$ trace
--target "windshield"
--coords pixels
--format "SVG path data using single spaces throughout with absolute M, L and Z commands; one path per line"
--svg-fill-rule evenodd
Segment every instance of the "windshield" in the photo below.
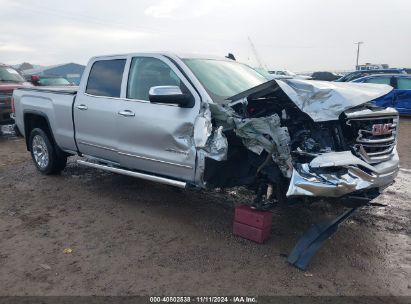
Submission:
M 49 78 L 45 78 L 41 77 L 38 82 L 40 85 L 45 86 L 57 86 L 61 85 L 63 86 L 72 84 L 69 81 L 64 78 L 59 78 L 55 77 Z
M 254 68 L 255 72 L 256 71 L 268 80 L 271 80 L 273 77 L 269 72 L 262 68 Z
M 267 79 L 247 65 L 232 61 L 209 59 L 185 59 L 183 60 L 190 69 L 205 88 L 215 103 L 222 103 L 227 98 L 242 92 L 265 82 L 267 82 Z
M 7 67 L 0 67 L 0 82 L 25 82 L 24 78 L 15 70 L 13 68 Z

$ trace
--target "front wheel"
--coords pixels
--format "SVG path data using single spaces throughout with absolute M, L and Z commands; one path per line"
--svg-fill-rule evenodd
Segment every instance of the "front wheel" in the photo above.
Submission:
M 40 172 L 44 174 L 55 174 L 60 172 L 66 167 L 67 158 L 58 148 L 53 145 L 48 134 L 41 129 L 36 128 L 31 131 L 29 141 L 29 145 L 33 161 Z

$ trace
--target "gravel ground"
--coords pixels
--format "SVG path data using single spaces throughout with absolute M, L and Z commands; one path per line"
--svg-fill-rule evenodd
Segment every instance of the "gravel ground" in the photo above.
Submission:
M 60 176 L 43 176 L 36 171 L 22 140 L 5 134 L 0 141 L 0 295 L 254 295 L 411 295 L 410 207 L 411 189 L 411 119 L 403 118 L 401 122 L 399 146 L 401 161 L 401 169 L 396 183 L 375 201 L 387 207 L 367 207 L 360 210 L 341 227 L 319 252 L 305 273 L 287 264 L 286 257 L 304 231 L 312 224 L 326 217 L 335 216 L 341 209 L 325 203 L 274 210 L 271 240 L 262 246 L 231 235 L 233 208 L 248 198 L 241 190 L 221 193 L 182 191 L 166 186 L 78 166 L 72 159 Z

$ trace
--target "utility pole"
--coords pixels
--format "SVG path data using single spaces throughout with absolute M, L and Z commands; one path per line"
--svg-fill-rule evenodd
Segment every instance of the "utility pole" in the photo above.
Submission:
M 357 70 L 358 65 L 359 63 L 359 59 L 360 45 L 364 43 L 365 42 L 360 41 L 355 43 L 356 45 L 357 43 L 357 54 L 356 61 L 356 65 L 355 69 Z

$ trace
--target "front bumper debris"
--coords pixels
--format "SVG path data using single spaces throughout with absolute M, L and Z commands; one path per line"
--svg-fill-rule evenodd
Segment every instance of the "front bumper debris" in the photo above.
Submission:
M 383 189 L 391 184 L 397 175 L 399 170 L 399 162 L 398 153 L 394 147 L 391 159 L 376 165 L 371 165 L 353 155 L 350 151 L 325 153 L 314 158 L 310 163 L 302 164 L 296 168 L 294 168 L 289 187 L 287 193 L 287 197 L 296 196 L 336 197 L 339 197 L 356 191 L 376 188 Z
M 340 225 L 352 215 L 358 208 L 350 208 L 344 212 L 334 219 L 324 221 L 320 223 L 314 225 L 307 230 L 297 243 L 294 248 L 291 252 L 288 257 L 288 262 L 293 265 L 302 270 L 306 270 L 307 267 L 314 256 L 320 248 L 325 241 L 329 239 L 332 235 L 336 233 Z

